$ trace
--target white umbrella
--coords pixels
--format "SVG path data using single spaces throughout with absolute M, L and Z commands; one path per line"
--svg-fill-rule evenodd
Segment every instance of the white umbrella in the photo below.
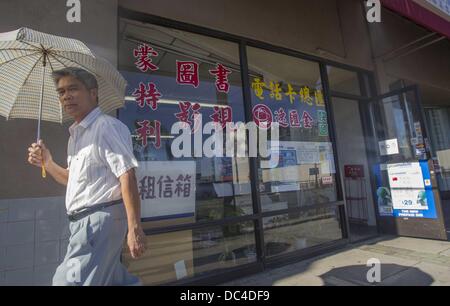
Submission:
M 64 114 L 58 98 L 55 85 L 51 75 L 52 71 L 62 69 L 66 67 L 76 67 L 84 69 L 95 75 L 99 86 L 99 107 L 106 113 L 123 106 L 126 81 L 114 67 L 106 61 L 96 56 L 81 42 L 77 40 L 52 35 L 25 28 L 21 28 L 12 32 L 0 33 L 0 114 L 8 119 L 17 118 L 38 119 L 37 140 L 41 139 L 40 130 L 41 120 L 61 123 L 70 120 L 68 116 Z M 44 178 L 46 170 L 42 166 Z

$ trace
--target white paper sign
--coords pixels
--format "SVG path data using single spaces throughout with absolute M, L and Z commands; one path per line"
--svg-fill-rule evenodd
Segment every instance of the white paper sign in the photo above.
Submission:
M 179 261 L 174 264 L 174 266 L 176 274 L 177 280 L 187 277 L 187 271 L 184 259 Z
M 392 201 L 394 209 L 407 210 L 427 210 L 428 208 L 422 171 L 419 162 L 409 163 L 391 164 L 387 165 L 388 174 L 391 191 Z
M 331 176 L 326 176 L 322 177 L 322 182 L 324 185 L 327 184 L 333 184 L 333 177 Z
M 217 196 L 219 197 L 223 197 L 237 195 L 251 194 L 251 187 L 250 183 L 238 184 L 234 184 L 231 182 L 223 182 L 221 183 L 214 183 L 212 184 Z
M 415 132 L 417 137 L 422 136 L 422 131 L 420 122 L 414 122 L 414 126 Z
M 292 165 L 310 165 L 319 164 L 321 168 L 321 173 L 336 173 L 334 162 L 332 143 L 328 142 L 309 142 L 279 141 L 280 159 L 282 159 L 277 165 L 273 165 L 267 162 L 261 162 L 261 168 L 267 168 L 284 167 Z
M 154 218 L 183 217 L 191 215 L 194 216 L 195 210 L 196 172 L 196 165 L 195 161 L 145 161 L 140 163 L 137 171 L 138 187 L 141 200 L 141 218 Z
M 296 191 L 300 190 L 300 184 L 298 183 L 283 183 L 283 184 L 271 186 L 271 192 L 281 192 Z
M 312 142 L 298 142 L 295 146 L 297 157 L 298 164 L 309 164 L 320 163 L 319 147 L 318 147 L 316 143 Z
M 382 141 L 379 141 L 379 145 L 380 155 L 391 155 L 398 154 L 399 152 L 398 143 L 396 137 L 395 139 L 391 139 Z

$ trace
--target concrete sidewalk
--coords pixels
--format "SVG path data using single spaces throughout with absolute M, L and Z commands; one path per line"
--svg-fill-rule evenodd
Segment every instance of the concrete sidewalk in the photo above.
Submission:
M 450 285 L 450 242 L 401 237 L 382 236 L 378 238 L 354 245 L 350 245 L 346 248 L 301 262 L 270 270 L 223 284 L 225 286 L 305 286 L 312 285 L 316 286 L 331 285 L 390 285 L 394 286 L 415 285 L 423 286 L 436 285 Z M 377 258 L 381 263 L 381 283 L 368 283 L 367 274 L 372 267 L 367 267 L 367 261 L 372 258 Z

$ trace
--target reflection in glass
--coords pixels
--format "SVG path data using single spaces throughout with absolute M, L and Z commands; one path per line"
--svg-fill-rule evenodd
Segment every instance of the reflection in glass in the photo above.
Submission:
M 228 122 L 245 122 L 238 48 L 237 44 L 191 33 L 125 19 L 120 19 L 121 36 L 119 54 L 119 69 L 128 82 L 125 107 L 119 111 L 119 119 L 127 125 L 132 135 L 134 152 L 140 164 L 140 169 L 146 169 L 139 179 L 141 199 L 143 203 L 143 217 L 146 222 L 158 222 L 176 218 L 185 223 L 218 219 L 253 213 L 250 187 L 248 158 L 222 157 L 207 158 L 202 151 L 204 142 L 210 135 L 204 135 L 200 145 L 194 145 L 194 136 L 191 134 L 191 148 L 188 152 L 189 157 L 174 157 L 171 146 L 178 134 L 172 136 L 171 129 L 176 122 L 184 122 L 193 132 L 203 128 L 208 122 L 215 121 L 224 124 Z M 147 105 L 140 97 L 145 96 L 154 103 L 154 88 L 160 95 L 156 104 Z M 154 68 L 143 71 L 139 61 L 150 61 Z M 225 73 L 227 82 L 218 80 L 217 74 L 219 70 Z M 145 46 L 151 48 L 149 55 L 143 59 L 142 54 L 148 51 Z M 194 118 L 197 113 L 202 115 L 202 122 Z M 153 94 L 150 93 L 150 84 L 154 85 Z M 147 128 L 144 128 L 144 121 L 148 121 Z M 195 152 L 200 152 L 200 156 L 196 157 Z M 143 85 L 144 91 L 139 90 Z
M 262 159 L 259 171 L 259 185 L 261 193 L 261 202 L 263 211 L 269 211 L 330 202 L 336 201 L 336 195 L 334 155 L 329 135 L 328 116 L 326 110 L 319 66 L 317 63 L 304 60 L 255 48 L 247 47 L 250 74 L 252 101 L 253 107 L 263 109 L 272 122 L 279 122 L 280 156 L 278 164 L 271 164 Z M 253 117 L 260 119 L 260 113 L 253 112 Z
M 330 88 L 332 91 L 350 94 L 357 95 L 361 95 L 359 83 L 358 79 L 358 75 L 356 72 L 342 69 L 331 66 L 327 66 L 328 77 L 329 81 Z
M 313 209 L 299 213 L 279 215 L 263 219 L 266 256 L 273 256 L 310 247 L 332 241 L 341 239 L 342 237 L 339 219 L 339 215 L 336 208 L 321 208 Z
M 229 224 L 222 227 L 211 227 L 202 229 L 181 231 L 148 236 L 146 238 L 146 252 L 143 257 L 136 260 L 131 258 L 127 249 L 124 253 L 123 259 L 130 272 L 140 277 L 145 285 L 153 285 L 162 284 L 200 275 L 207 272 L 215 271 L 256 262 L 256 250 L 254 236 L 253 221 Z
M 442 108 L 426 108 L 425 113 L 427 118 L 427 122 L 429 125 L 430 137 L 432 141 L 433 154 L 436 176 L 439 182 L 440 191 L 450 191 L 450 139 L 449 135 L 450 127 L 450 108 L 440 107 Z
M 380 103 L 376 103 L 371 106 L 378 119 L 374 122 L 380 147 L 388 142 L 395 141 L 398 145 L 398 154 L 394 152 L 381 152 L 382 161 L 389 159 L 390 162 L 401 162 L 405 160 L 415 160 L 427 158 L 426 138 L 424 136 L 425 127 L 421 125 L 420 112 L 415 101 L 416 98 L 413 91 L 387 97 L 382 99 Z

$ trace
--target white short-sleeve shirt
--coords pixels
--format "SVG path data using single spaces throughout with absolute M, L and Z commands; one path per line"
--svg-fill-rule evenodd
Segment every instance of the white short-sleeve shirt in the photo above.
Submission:
M 97 204 L 116 200 L 121 198 L 121 191 L 119 177 L 130 169 L 138 167 L 137 161 L 134 156 L 130 131 L 124 124 L 117 119 L 105 114 L 104 115 L 98 107 L 93 110 L 79 123 L 75 123 L 69 128 L 70 136 L 68 143 L 68 156 L 67 160 L 69 173 L 66 195 L 66 207 L 69 214 L 75 211 L 93 206 Z

